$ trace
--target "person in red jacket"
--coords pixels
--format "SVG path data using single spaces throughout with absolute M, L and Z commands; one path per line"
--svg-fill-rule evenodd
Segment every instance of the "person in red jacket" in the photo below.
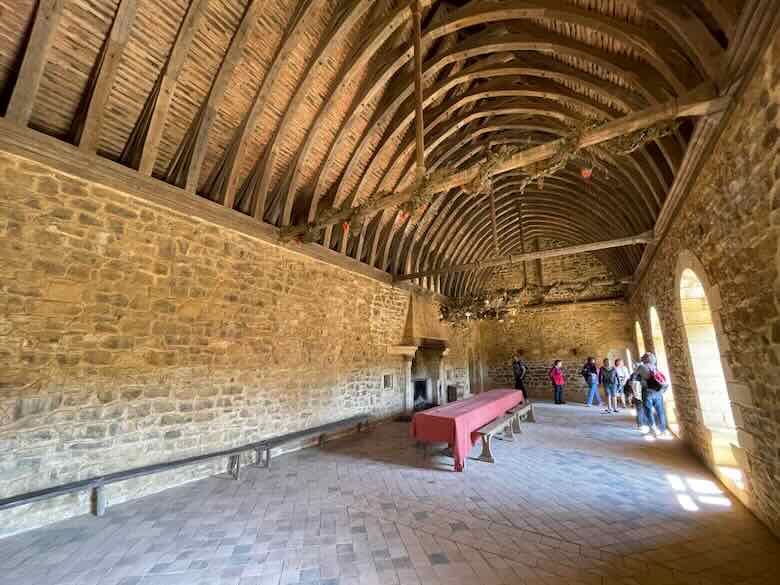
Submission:
M 549 377 L 553 384 L 555 404 L 565 404 L 563 397 L 565 381 L 561 360 L 555 360 L 552 367 L 549 372 Z

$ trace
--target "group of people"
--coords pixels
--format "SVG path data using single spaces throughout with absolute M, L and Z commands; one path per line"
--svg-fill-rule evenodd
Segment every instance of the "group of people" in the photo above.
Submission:
M 630 405 L 636 409 L 637 428 L 644 434 L 651 432 L 662 438 L 669 438 L 663 395 L 669 387 L 667 380 L 658 368 L 655 355 L 649 352 L 643 355 L 632 373 L 620 358 L 612 362 L 605 357 L 601 367 L 597 366 L 596 361 L 593 357 L 588 357 L 580 372 L 588 387 L 586 406 L 591 407 L 594 402 L 607 414 L 616 413 Z M 565 404 L 564 391 L 566 382 L 562 361 L 555 360 L 547 375 L 552 383 L 555 404 Z M 512 367 L 516 389 L 521 390 L 526 397 L 525 380 L 528 368 L 523 359 L 523 352 L 519 350 L 513 359 Z M 603 387 L 607 398 L 606 402 L 602 400 L 598 387 Z

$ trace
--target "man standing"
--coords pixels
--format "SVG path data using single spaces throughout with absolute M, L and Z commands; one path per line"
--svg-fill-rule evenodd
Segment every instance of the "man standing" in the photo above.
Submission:
M 512 366 L 514 378 L 514 388 L 523 392 L 523 396 L 524 400 L 527 399 L 527 395 L 524 382 L 527 372 L 527 367 L 523 359 L 523 351 L 518 349 L 513 359 Z
M 669 387 L 664 375 L 658 371 L 656 359 L 654 354 L 647 352 L 641 358 L 641 362 L 636 371 L 636 375 L 641 383 L 643 396 L 642 398 L 644 410 L 645 424 L 650 424 L 655 435 L 660 438 L 671 439 L 672 437 L 667 428 L 666 416 L 663 395 Z
M 581 371 L 589 390 L 586 404 L 587 408 L 591 406 L 594 398 L 598 401 L 597 403 L 599 407 L 602 406 L 602 400 L 598 390 L 599 382 L 598 368 L 593 357 L 588 357 Z

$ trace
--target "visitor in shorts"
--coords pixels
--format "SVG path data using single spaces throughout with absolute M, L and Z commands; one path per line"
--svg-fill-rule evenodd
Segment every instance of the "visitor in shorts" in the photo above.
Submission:
M 617 405 L 617 393 L 619 386 L 619 379 L 617 371 L 608 358 L 604 358 L 602 366 L 599 372 L 599 380 L 604 389 L 607 396 L 607 403 L 604 412 L 610 414 L 613 412 L 618 412 Z
M 587 407 L 591 407 L 594 397 L 598 400 L 597 405 L 601 407 L 603 403 L 598 391 L 599 381 L 598 368 L 596 365 L 595 358 L 591 357 L 588 357 L 581 371 L 581 373 L 589 389 L 586 405 Z
M 552 367 L 549 371 L 549 377 L 553 385 L 554 395 L 554 400 L 555 404 L 565 404 L 564 397 L 564 390 L 565 380 L 562 368 L 562 364 L 561 360 L 555 360 Z
M 624 364 L 622 359 L 619 358 L 615 360 L 614 364 L 618 377 L 618 386 L 616 398 L 620 400 L 623 408 L 626 408 L 625 386 L 628 382 L 630 375 L 628 368 Z

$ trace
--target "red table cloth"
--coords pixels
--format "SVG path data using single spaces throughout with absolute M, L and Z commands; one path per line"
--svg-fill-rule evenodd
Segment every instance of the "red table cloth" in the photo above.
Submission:
M 511 389 L 497 389 L 478 394 L 470 398 L 417 413 L 413 417 L 411 425 L 411 434 L 415 439 L 426 442 L 447 442 L 452 450 L 455 461 L 455 471 L 463 471 L 465 457 L 479 438 L 477 430 L 494 419 L 502 415 L 508 410 L 523 402 L 523 392 Z

